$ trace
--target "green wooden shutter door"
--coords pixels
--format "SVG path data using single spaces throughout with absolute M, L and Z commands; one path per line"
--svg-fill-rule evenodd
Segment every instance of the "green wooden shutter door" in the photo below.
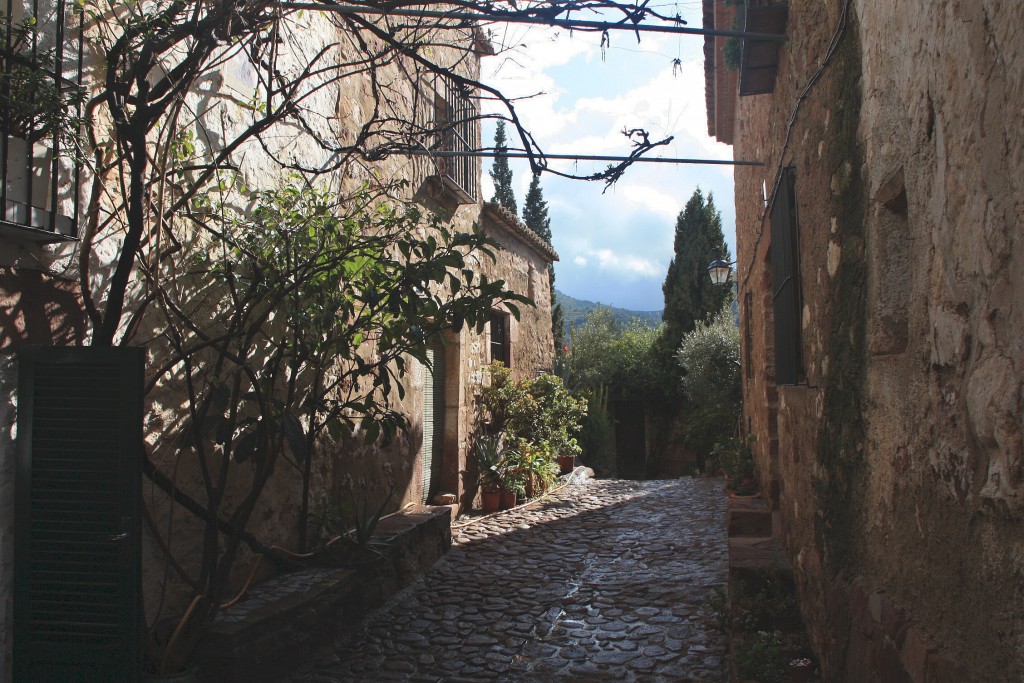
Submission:
M 445 386 L 444 382 L 445 370 L 443 345 L 438 338 L 428 343 L 427 354 L 431 368 L 426 369 L 424 386 L 423 409 L 423 435 L 422 502 L 428 505 L 437 488 L 442 458 L 445 407 L 444 402 Z
M 140 656 L 140 554 L 139 503 L 142 443 L 143 348 L 32 348 L 19 355 L 18 432 L 15 533 L 14 662 L 15 681 L 129 681 L 138 679 Z

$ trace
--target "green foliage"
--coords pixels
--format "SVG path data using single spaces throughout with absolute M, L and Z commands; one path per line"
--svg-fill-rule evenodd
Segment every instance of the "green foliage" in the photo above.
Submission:
M 540 173 L 534 173 L 525 200 L 523 215 L 523 222 L 535 233 L 550 244 L 552 237 L 547 203 L 543 198 L 543 192 L 540 186 Z
M 732 71 L 738 70 L 740 66 L 742 51 L 742 43 L 740 39 L 734 36 L 730 36 L 726 41 L 722 51 L 723 57 L 727 70 Z
M 605 386 L 616 396 L 649 397 L 656 392 L 661 383 L 654 350 L 661 331 L 635 319 L 621 325 L 608 307 L 598 307 L 586 317 L 582 326 L 573 329 L 565 365 L 565 373 L 569 386 L 590 389 Z
M 723 46 L 723 57 L 726 68 L 730 71 L 735 71 L 739 69 L 741 64 L 743 44 L 741 39 L 732 35 L 725 42 Z M 733 20 L 731 28 L 736 31 L 741 30 L 740 20 L 737 15 Z M 741 6 L 745 4 L 745 0 L 727 0 L 726 4 Z
M 698 187 L 677 218 L 674 241 L 674 256 L 670 264 L 663 286 L 665 305 L 663 313 L 665 339 L 668 348 L 676 349 L 685 334 L 693 330 L 698 322 L 706 320 L 721 309 L 731 296 L 731 289 L 712 284 L 707 271 L 708 264 L 715 259 L 731 260 L 722 229 L 721 217 L 710 194 L 706 200 Z
M 732 618 L 728 594 L 728 590 L 723 586 L 714 586 L 711 597 L 708 599 L 707 606 L 711 613 L 711 620 L 714 627 L 722 633 L 728 635 L 732 629 Z
M 491 430 L 495 433 L 504 433 L 505 439 L 538 447 L 545 443 L 553 460 L 556 455 L 578 455 L 581 451 L 576 439 L 586 412 L 586 401 L 575 397 L 566 389 L 559 377 L 546 373 L 534 377 L 517 380 L 512 377 L 511 371 L 500 363 L 494 363 L 487 367 L 491 377 L 490 385 L 485 387 L 482 393 L 482 406 L 491 416 Z
M 566 351 L 565 323 L 563 309 L 561 305 L 556 303 L 552 310 L 552 333 L 555 355 L 555 361 L 556 367 L 560 367 L 564 365 L 563 361 Z M 554 272 L 552 268 L 551 275 L 553 279 Z M 551 301 L 555 300 L 554 295 Z M 552 285 L 552 295 L 554 292 Z M 555 372 L 560 375 L 563 373 Z
M 484 434 L 478 436 L 473 447 L 473 451 L 479 474 L 478 483 L 487 490 L 497 490 L 503 483 L 504 479 L 503 474 L 505 467 L 508 450 L 503 446 L 501 434 Z
M 582 454 L 585 463 L 600 474 L 612 474 L 615 469 L 615 455 L 614 432 L 612 422 L 608 412 L 608 389 L 604 386 L 600 386 L 588 392 L 588 408 L 583 427 L 581 438 Z
M 549 489 L 557 480 L 559 470 L 556 459 L 557 453 L 549 442 L 543 440 L 532 442 L 518 437 L 515 448 L 510 450 L 505 465 L 505 469 L 509 490 L 525 493 L 529 488 L 534 495 Z
M 517 214 L 517 204 L 512 186 L 512 171 L 508 163 L 506 134 L 504 121 L 498 121 L 494 144 L 495 156 L 490 175 L 493 181 L 495 190 L 491 201 L 495 202 L 509 210 L 513 215 Z
M 741 680 L 755 680 L 761 683 L 783 683 L 788 680 L 787 660 L 781 633 L 775 632 L 761 631 L 737 637 L 734 641 L 734 658 Z
M 208 202 L 218 229 L 194 234 L 155 271 L 141 270 L 158 295 L 160 318 L 153 321 L 167 347 L 153 349 L 163 365 L 153 368 L 152 383 L 170 394 L 185 397 L 179 433 L 181 455 L 196 462 L 207 529 L 199 579 L 188 579 L 207 600 L 203 612 L 192 614 L 196 623 L 207 623 L 225 594 L 247 523 L 272 478 L 289 467 L 299 472 L 302 487 L 299 513 L 300 545 L 305 545 L 310 483 L 320 442 L 350 447 L 388 441 L 408 425 L 399 404 L 409 357 L 427 363 L 426 341 L 446 328 L 485 325 L 494 306 L 505 306 L 514 313 L 525 298 L 506 289 L 505 283 L 478 276 L 467 259 L 493 258 L 495 244 L 481 233 L 459 233 L 414 209 L 374 202 L 364 194 L 346 198 L 299 181 L 281 189 L 252 194 L 251 209 L 237 213 L 219 200 L 224 188 L 212 188 Z M 351 500 L 339 503 L 350 519 L 342 520 L 351 543 L 364 545 L 390 501 L 367 487 L 351 487 Z M 232 532 L 225 534 L 217 523 L 230 518 Z
M 555 291 L 555 300 L 562 309 L 564 322 L 564 334 L 566 339 L 570 336 L 572 328 L 577 328 L 583 325 L 588 315 L 595 310 L 601 308 L 608 308 L 618 323 L 624 325 L 635 319 L 650 327 L 658 327 L 662 321 L 662 311 L 635 311 L 604 305 L 594 302 L 574 298 L 560 291 Z
M 714 466 L 723 472 L 729 479 L 734 492 L 740 495 L 751 495 L 757 492 L 755 466 L 750 446 L 754 438 L 751 434 L 747 439 L 737 436 L 728 437 L 716 443 L 712 452 Z
M 734 579 L 732 586 L 734 624 L 739 630 L 753 631 L 780 629 L 795 630 L 801 623 L 800 614 L 793 583 L 782 574 L 778 567 L 774 566 L 770 571 L 757 574 L 750 580 Z
M 35 16 L 28 16 L 20 22 L 14 22 L 0 12 L 0 31 L 8 38 L 0 52 L 0 130 L 31 142 L 35 142 L 56 134 L 64 151 L 76 151 L 80 145 L 78 135 L 82 122 L 75 114 L 76 109 L 84 100 L 84 92 L 75 87 L 60 87 L 54 78 L 56 52 L 51 40 L 40 32 Z
M 699 322 L 694 330 L 685 336 L 678 351 L 677 359 L 683 373 L 681 386 L 691 408 L 684 431 L 685 442 L 703 458 L 710 453 L 716 442 L 735 432 L 742 405 L 742 395 L 739 353 L 739 332 L 727 305 L 708 323 Z

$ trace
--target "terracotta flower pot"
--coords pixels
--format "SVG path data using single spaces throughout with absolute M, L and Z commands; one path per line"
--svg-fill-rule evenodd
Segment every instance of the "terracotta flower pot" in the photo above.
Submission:
M 496 492 L 485 492 L 481 493 L 482 505 L 482 510 L 485 512 L 497 512 L 500 508 L 500 493 Z
M 557 455 L 557 460 L 561 474 L 566 474 L 572 471 L 575 465 L 575 456 L 571 455 Z
M 516 494 L 512 491 L 502 490 L 500 493 L 500 507 L 503 509 L 508 509 L 516 506 Z

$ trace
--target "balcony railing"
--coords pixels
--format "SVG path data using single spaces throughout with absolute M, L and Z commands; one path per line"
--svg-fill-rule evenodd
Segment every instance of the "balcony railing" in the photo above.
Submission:
M 27 7 L 19 0 L 8 0 L 0 25 L 0 47 L 0 229 L 0 235 L 44 242 L 52 242 L 76 238 L 79 211 L 80 159 L 77 141 L 81 121 L 83 45 L 80 13 L 64 0 L 41 0 Z

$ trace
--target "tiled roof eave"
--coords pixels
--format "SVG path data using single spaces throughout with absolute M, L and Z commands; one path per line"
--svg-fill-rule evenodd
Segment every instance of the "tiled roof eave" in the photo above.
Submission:
M 506 208 L 495 202 L 485 202 L 483 206 L 483 213 L 488 217 L 522 240 L 526 245 L 550 262 L 555 262 L 560 259 L 552 246 L 528 227 Z

